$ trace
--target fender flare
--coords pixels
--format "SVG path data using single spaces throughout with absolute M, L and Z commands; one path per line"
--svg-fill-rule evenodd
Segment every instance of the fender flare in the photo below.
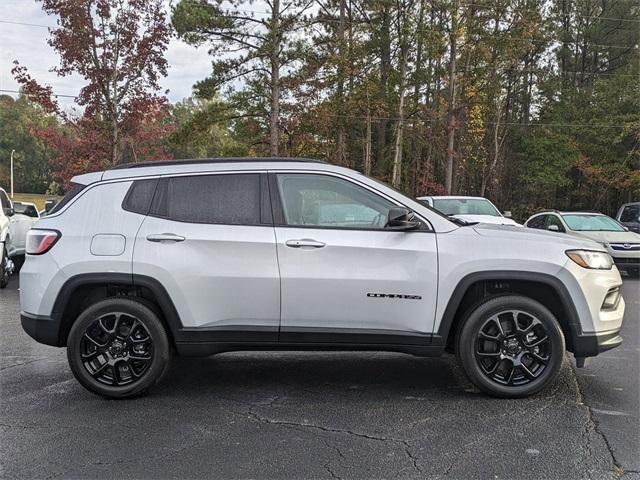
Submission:
M 474 284 L 481 281 L 523 281 L 542 284 L 552 288 L 557 295 L 567 316 L 565 324 L 568 346 L 573 346 L 578 336 L 582 334 L 580 319 L 574 301 L 567 288 L 561 280 L 552 275 L 539 272 L 507 270 L 491 270 L 471 273 L 461 279 L 455 287 L 442 316 L 437 332 L 433 334 L 432 344 L 446 345 L 457 312 L 461 302 L 470 287 Z

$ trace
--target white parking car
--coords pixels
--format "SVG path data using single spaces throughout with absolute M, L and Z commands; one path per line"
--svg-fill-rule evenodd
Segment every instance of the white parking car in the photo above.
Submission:
M 35 204 L 28 202 L 23 202 L 13 201 L 13 208 L 14 214 L 11 218 L 10 227 L 10 233 L 12 241 L 9 251 L 9 255 L 12 259 L 17 256 L 23 256 L 25 253 L 27 233 L 35 222 L 39 220 L 40 215 Z
M 20 263 L 25 254 L 26 240 L 27 232 L 40 217 L 36 207 L 33 203 L 27 202 L 12 202 L 6 192 L 6 191 L 0 188 L 0 202 L 2 205 L 2 212 L 0 212 L 0 244 L 1 248 L 0 273 L 0 288 L 6 287 L 9 278 L 14 269 L 16 260 Z
M 8 245 L 10 238 L 9 232 L 10 218 L 13 214 L 13 208 L 10 200 L 4 189 L 0 188 L 0 264 L 0 288 L 4 288 L 8 285 L 9 277 L 12 272 L 13 264 L 10 260 L 8 252 Z
M 487 199 L 482 197 L 458 196 L 423 196 L 417 198 L 418 201 L 448 216 L 468 222 L 473 223 L 483 223 L 522 226 L 510 218 L 510 211 L 503 215 L 493 203 Z
M 569 349 L 581 367 L 587 358 L 620 345 L 625 303 L 620 292 L 621 277 L 605 247 L 590 240 L 501 225 L 461 225 L 377 181 L 352 170 L 312 160 L 269 158 L 162 162 L 129 166 L 77 176 L 73 190 L 28 233 L 26 261 L 19 275 L 22 329 L 39 342 L 66 348 L 71 371 L 86 389 L 104 396 L 122 398 L 140 394 L 158 382 L 166 370 L 172 352 L 196 357 L 237 350 L 387 350 L 430 357 L 454 351 L 465 374 L 483 391 L 500 397 L 522 397 L 539 391 L 555 377 Z

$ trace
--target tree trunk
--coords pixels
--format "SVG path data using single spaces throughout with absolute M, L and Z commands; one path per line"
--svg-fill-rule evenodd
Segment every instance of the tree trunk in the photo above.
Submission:
M 445 187 L 448 193 L 452 194 L 453 176 L 454 156 L 456 121 L 456 113 L 455 115 L 456 103 L 455 99 L 456 91 L 456 76 L 457 24 L 458 4 L 457 1 L 453 5 L 450 35 L 450 49 L 449 74 L 448 118 L 447 125 L 448 132 L 447 137 L 446 167 L 445 182 Z
M 270 154 L 274 156 L 278 156 L 279 148 L 279 108 L 280 99 L 279 70 L 280 28 L 279 26 L 280 14 L 279 10 L 280 0 L 273 0 L 272 16 L 271 23 L 271 30 L 273 41 L 271 56 L 271 100 L 270 123 Z
M 366 127 L 366 138 L 365 142 L 364 163 L 364 174 L 368 176 L 371 175 L 372 166 L 371 163 L 372 132 L 371 121 L 371 115 L 370 108 L 367 108 Z
M 502 138 L 499 137 L 500 122 L 501 114 L 500 100 L 497 100 L 495 127 L 493 133 L 493 153 L 492 158 L 486 170 L 483 175 L 480 190 L 480 196 L 485 196 L 488 183 L 491 178 L 499 160 L 500 150 L 506 136 L 506 131 Z
M 414 83 L 414 108 L 417 110 L 420 103 L 420 89 L 422 85 L 422 73 L 424 70 L 422 66 L 423 46 L 424 37 L 423 33 L 424 27 L 424 18 L 425 0 L 420 0 L 419 15 L 417 25 L 417 38 Z M 413 196 L 417 196 L 417 188 L 419 164 L 421 160 L 422 152 L 422 144 L 419 140 L 417 120 L 412 121 L 411 135 L 411 192 Z
M 392 178 L 392 184 L 395 188 L 399 188 L 401 183 L 402 164 L 404 117 L 404 110 L 406 82 L 407 46 L 402 44 L 401 48 L 400 61 L 400 75 L 399 94 L 398 119 L 396 133 Z
M 345 34 L 346 0 L 340 0 L 340 11 L 337 31 L 338 43 L 337 93 L 338 109 L 337 125 L 336 144 L 336 163 L 339 165 L 346 165 L 345 144 L 345 120 L 344 97 L 345 69 Z
M 389 73 L 391 61 L 390 17 L 388 4 L 385 4 L 382 14 L 382 21 L 380 43 L 381 52 L 380 73 L 380 104 L 384 106 L 385 110 L 383 116 L 387 113 L 386 109 L 388 101 L 387 94 Z M 387 126 L 387 118 L 380 118 L 377 126 L 376 145 L 376 168 L 384 172 Z

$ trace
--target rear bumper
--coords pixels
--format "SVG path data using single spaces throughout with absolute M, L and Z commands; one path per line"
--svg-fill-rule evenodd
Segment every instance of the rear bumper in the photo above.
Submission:
M 576 358 L 592 357 L 619 346 L 623 340 L 619 333 L 619 328 L 611 331 L 592 333 L 574 332 L 572 349 L 573 353 Z
M 60 322 L 50 317 L 34 315 L 23 312 L 21 312 L 21 324 L 24 331 L 31 337 L 40 343 L 59 347 L 65 345 L 60 343 Z

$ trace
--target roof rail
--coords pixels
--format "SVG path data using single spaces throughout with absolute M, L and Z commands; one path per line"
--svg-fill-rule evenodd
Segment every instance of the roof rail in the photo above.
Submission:
M 117 165 L 112 167 L 111 170 L 117 170 L 124 169 L 163 166 L 188 165 L 192 164 L 225 163 L 260 162 L 287 162 L 320 163 L 327 163 L 323 161 L 315 159 L 288 157 L 230 157 L 226 158 L 185 159 L 179 160 L 151 161 L 147 162 L 131 163 Z
M 543 213 L 579 213 L 598 214 L 602 214 L 602 212 L 595 210 L 568 210 L 548 209 L 544 209 L 537 212 L 536 213 L 536 214 Z

